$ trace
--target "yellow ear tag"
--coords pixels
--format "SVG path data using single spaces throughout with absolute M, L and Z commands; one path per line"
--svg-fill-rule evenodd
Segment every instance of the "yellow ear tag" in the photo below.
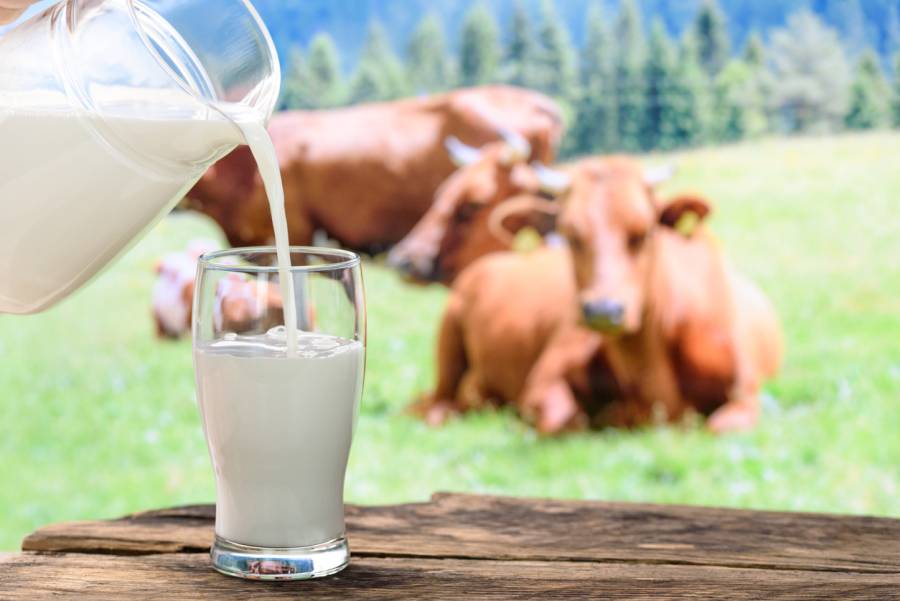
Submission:
M 681 215 L 675 225 L 674 229 L 685 237 L 692 237 L 700 222 L 699 216 L 693 211 L 687 211 Z
M 543 239 L 539 232 L 533 227 L 528 226 L 521 229 L 516 233 L 511 246 L 513 251 L 520 253 L 528 253 L 540 247 L 543 243 Z

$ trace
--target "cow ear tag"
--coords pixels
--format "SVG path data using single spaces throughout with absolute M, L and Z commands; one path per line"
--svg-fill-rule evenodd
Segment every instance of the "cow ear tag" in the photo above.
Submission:
M 694 211 L 684 211 L 675 224 L 674 229 L 684 237 L 689 238 L 693 236 L 700 223 L 700 216 Z
M 526 226 L 518 231 L 513 239 L 511 247 L 513 251 L 520 253 L 527 253 L 537 249 L 542 245 L 543 239 L 539 232 L 534 227 Z

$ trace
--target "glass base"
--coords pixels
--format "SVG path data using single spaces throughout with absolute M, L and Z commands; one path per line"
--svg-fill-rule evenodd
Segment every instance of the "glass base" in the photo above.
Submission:
M 346 538 L 342 537 L 314 546 L 290 548 L 265 548 L 245 545 L 229 541 L 216 535 L 210 554 L 214 568 L 222 574 L 246 579 L 261 580 L 297 580 L 323 577 L 339 572 L 349 564 L 350 553 Z

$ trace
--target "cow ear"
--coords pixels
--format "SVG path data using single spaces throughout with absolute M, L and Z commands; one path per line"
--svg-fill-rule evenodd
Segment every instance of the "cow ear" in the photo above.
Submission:
M 670 200 L 661 207 L 658 220 L 661 225 L 674 229 L 686 237 L 692 236 L 696 228 L 711 212 L 711 207 L 708 201 L 701 197 L 692 195 L 682 195 Z

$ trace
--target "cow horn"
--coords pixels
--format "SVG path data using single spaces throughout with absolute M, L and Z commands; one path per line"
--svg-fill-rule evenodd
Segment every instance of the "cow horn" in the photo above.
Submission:
M 472 164 L 478 161 L 482 155 L 482 150 L 465 144 L 456 137 L 451 135 L 446 138 L 444 143 L 445 147 L 449 154 L 451 160 L 456 167 L 464 167 Z
M 571 182 L 571 178 L 567 173 L 549 168 L 538 162 L 533 162 L 532 166 L 539 180 L 541 191 L 554 196 L 558 196 L 566 192 L 570 186 Z
M 677 171 L 676 166 L 671 164 L 663 164 L 645 169 L 644 174 L 644 181 L 648 186 L 653 187 L 660 185 L 673 178 Z
M 514 161 L 526 161 L 530 158 L 532 150 L 531 145 L 527 139 L 517 132 L 503 127 L 499 132 L 503 140 L 512 151 Z

